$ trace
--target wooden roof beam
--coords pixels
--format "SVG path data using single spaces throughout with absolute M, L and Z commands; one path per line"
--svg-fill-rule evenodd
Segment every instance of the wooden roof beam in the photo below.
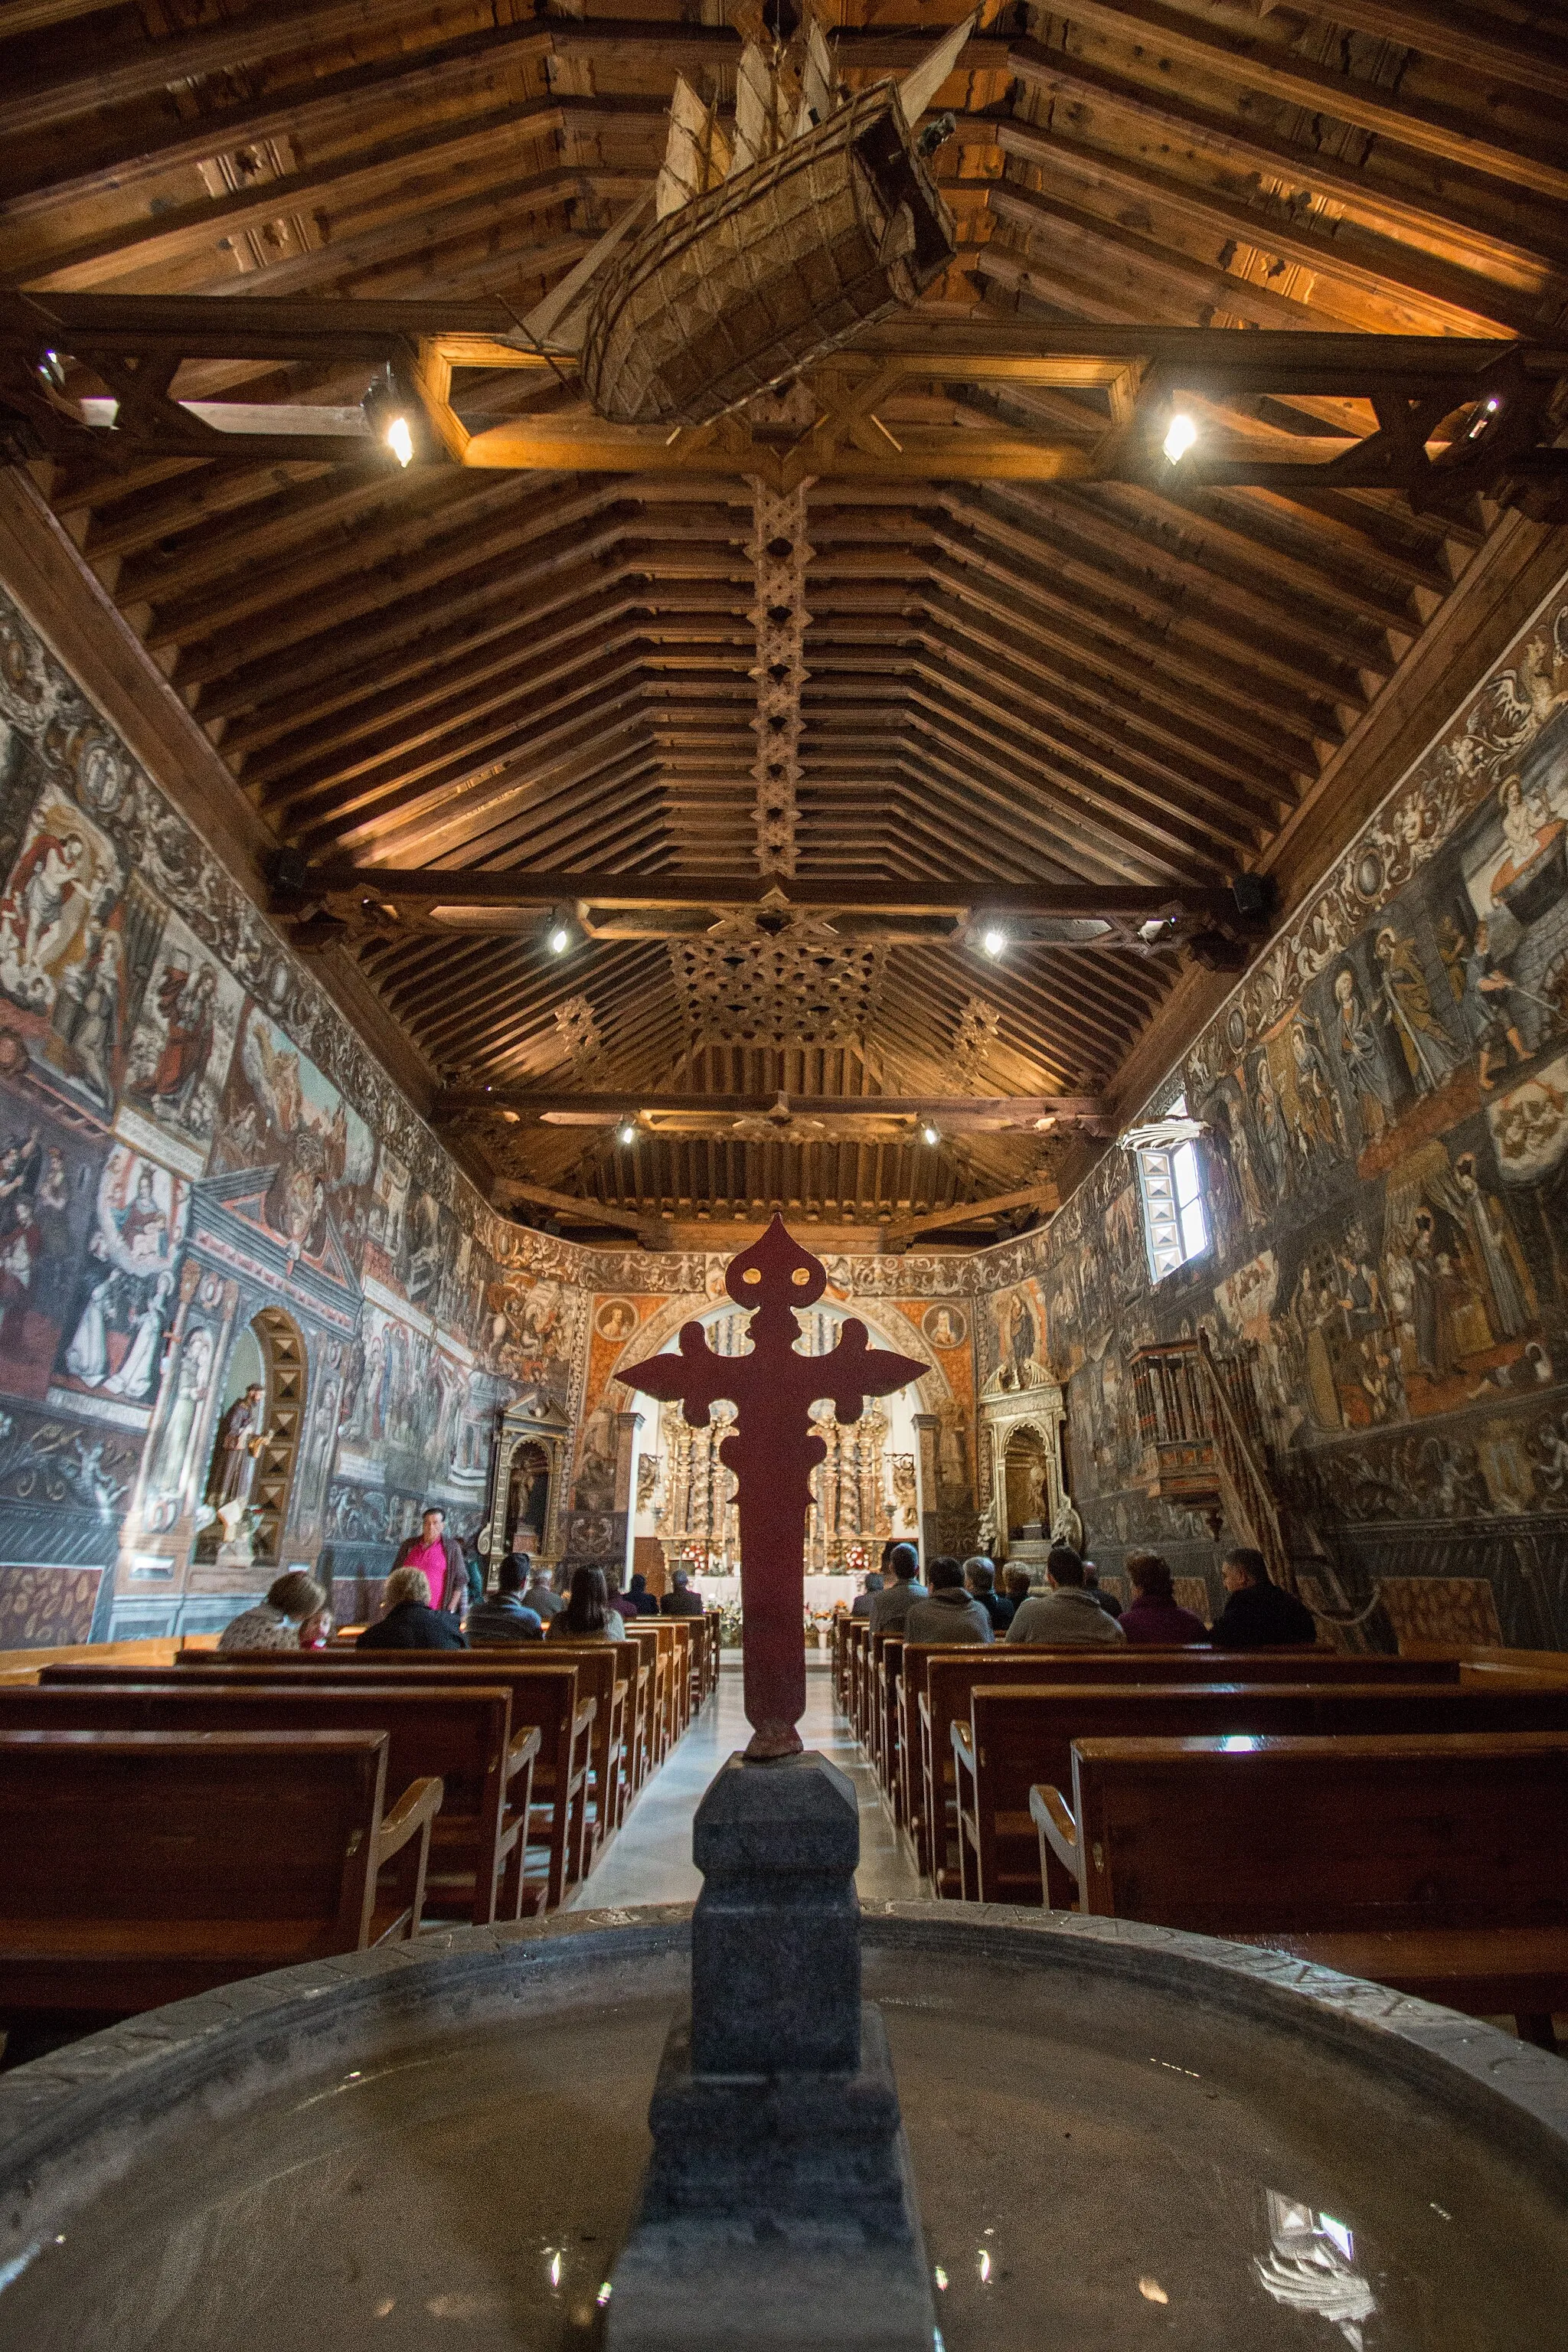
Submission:
M 1072 19 L 1122 38 L 1136 39 L 1163 57 L 1195 68 L 1203 76 L 1267 93 L 1316 114 L 1322 113 L 1427 153 L 1556 198 L 1568 197 L 1568 166 L 1492 134 L 1457 113 L 1449 113 L 1311 63 L 1278 40 L 1230 36 L 1156 0 L 1073 0 Z
M 895 1216 L 883 1230 L 883 1245 L 889 1252 L 901 1255 L 916 1238 L 958 1226 L 988 1221 L 1025 1207 L 1053 1213 L 1060 1205 L 1058 1188 L 1054 1181 L 1044 1180 L 988 1199 L 959 1201 L 944 1208 L 914 1215 Z
M 490 1186 L 490 1197 L 497 1205 L 509 1206 L 524 1204 L 542 1207 L 578 1225 L 605 1227 L 633 1234 L 643 1247 L 651 1250 L 668 1249 L 672 1244 L 657 1222 L 581 1195 L 568 1194 L 510 1174 L 496 1175 Z

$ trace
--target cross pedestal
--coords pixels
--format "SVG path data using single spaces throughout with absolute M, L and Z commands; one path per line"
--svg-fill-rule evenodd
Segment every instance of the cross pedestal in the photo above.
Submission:
M 861 2002 L 858 1898 L 858 1818 L 854 1785 L 821 1754 L 806 1752 L 769 1763 L 731 1757 L 704 1796 L 695 1819 L 694 1857 L 705 1878 L 692 1922 L 692 2015 L 670 2032 L 648 2115 L 654 2147 L 635 2225 L 613 2273 L 605 2339 L 611 2352 L 932 2352 L 934 2319 L 923 2239 L 885 2032 L 876 2007 Z

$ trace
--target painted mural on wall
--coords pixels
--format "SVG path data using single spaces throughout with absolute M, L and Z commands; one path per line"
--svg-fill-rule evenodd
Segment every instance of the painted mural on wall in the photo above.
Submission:
M 575 1410 L 584 1340 L 579 1252 L 499 1220 L 482 1202 L 316 985 L 82 696 L 14 604 L 0 596 L 0 1621 L 28 1642 L 219 1623 L 282 1563 L 321 1560 L 353 1603 L 433 1496 L 464 1533 L 481 1518 L 493 1430 L 501 1407 L 531 1391 L 563 1414 Z M 239 1541 L 226 1543 L 222 1504 L 238 1499 Z
M 1205 1256 L 1152 1287 L 1133 1171 L 1125 1154 L 1110 1152 L 1045 1235 L 986 1253 L 984 1264 L 1004 1284 L 982 1328 L 984 1371 L 1016 1361 L 1017 1331 L 1044 1317 L 1046 1358 L 1068 1381 L 1073 1490 L 1098 1549 L 1157 1539 L 1199 1567 L 1213 1561 L 1206 1527 L 1147 1497 L 1129 1365 L 1138 1346 L 1208 1328 L 1223 1352 L 1248 1351 L 1287 1492 L 1349 1572 L 1459 1567 L 1483 1539 L 1513 1639 L 1568 1641 L 1568 596 L 1559 592 L 1446 733 L 1368 824 L 1321 889 L 1253 969 L 1152 1106 L 1163 1109 L 1180 1089 L 1206 1130 L 1200 1146 L 1214 1242 Z

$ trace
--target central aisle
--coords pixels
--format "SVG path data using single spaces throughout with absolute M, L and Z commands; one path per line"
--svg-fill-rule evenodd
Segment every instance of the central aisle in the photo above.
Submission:
M 573 1907 L 586 1909 L 695 1900 L 703 1883 L 691 1860 L 691 1825 L 697 1803 L 726 1757 L 744 1747 L 751 1734 L 742 1711 L 741 1660 L 726 1653 L 714 1701 L 693 1724 L 646 1789 L 603 1862 L 573 1899 Z M 848 1728 L 834 1709 L 832 1674 L 825 1663 L 807 1670 L 807 1708 L 799 1727 L 805 1748 L 819 1750 L 848 1775 L 857 1789 L 860 1815 L 861 1861 L 856 1876 L 859 1894 L 866 1900 L 919 1899 L 922 1888 L 880 1798 L 874 1776 L 862 1761 Z

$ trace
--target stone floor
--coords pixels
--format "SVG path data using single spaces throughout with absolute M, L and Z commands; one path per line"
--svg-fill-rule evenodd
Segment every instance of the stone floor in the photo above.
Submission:
M 742 1708 L 741 1664 L 738 1655 L 725 1654 L 716 1699 L 691 1727 L 642 1794 L 620 1835 L 575 1898 L 575 1908 L 596 1908 L 696 1899 L 702 1883 L 691 1861 L 691 1824 L 697 1803 L 724 1759 L 745 1744 L 750 1733 Z M 857 1788 L 860 1807 L 861 1860 L 856 1881 L 864 1899 L 917 1899 L 923 1890 L 881 1800 L 876 1781 L 833 1704 L 831 1675 L 825 1660 L 807 1673 L 807 1710 L 800 1727 L 806 1747 L 821 1751 L 848 1774 Z

